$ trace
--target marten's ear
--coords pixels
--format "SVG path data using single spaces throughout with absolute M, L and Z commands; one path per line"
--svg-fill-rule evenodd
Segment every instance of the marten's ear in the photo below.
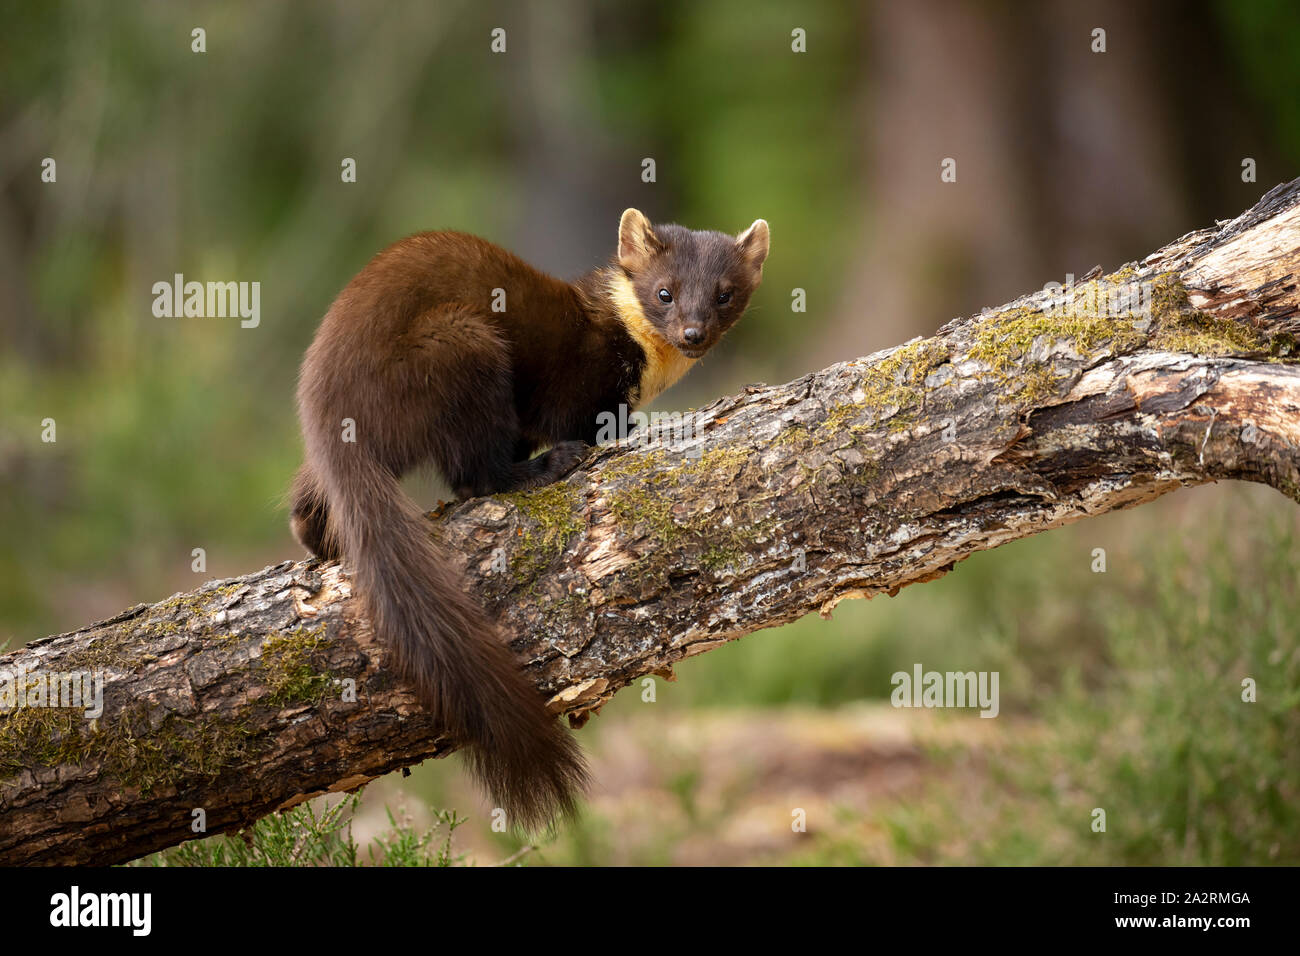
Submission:
M 648 219 L 636 208 L 628 208 L 622 214 L 619 226 L 618 257 L 619 262 L 624 268 L 633 269 L 644 264 L 649 258 L 662 249 L 662 243 L 655 235 Z
M 757 219 L 742 233 L 736 238 L 736 246 L 750 265 L 760 270 L 768 254 L 770 240 L 769 225 L 764 219 Z

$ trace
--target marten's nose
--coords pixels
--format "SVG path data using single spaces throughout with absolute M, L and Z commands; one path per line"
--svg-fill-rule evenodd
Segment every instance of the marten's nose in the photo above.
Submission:
M 683 331 L 683 338 L 686 343 L 693 346 L 698 345 L 704 341 L 705 335 L 704 330 L 697 326 L 688 326 Z

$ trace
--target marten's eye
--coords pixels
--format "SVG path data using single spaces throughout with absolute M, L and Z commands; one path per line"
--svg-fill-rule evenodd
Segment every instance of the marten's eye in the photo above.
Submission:
M 731 300 L 732 295 L 731 291 L 726 291 L 719 294 L 716 300 L 719 305 L 723 305 L 727 303 Z
M 661 288 L 658 292 L 658 298 L 665 303 L 671 303 L 673 300 L 671 292 L 665 288 Z

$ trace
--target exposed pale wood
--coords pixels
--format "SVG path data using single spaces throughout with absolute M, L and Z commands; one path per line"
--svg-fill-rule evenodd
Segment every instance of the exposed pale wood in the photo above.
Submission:
M 463 564 L 471 586 L 494 615 L 550 706 L 580 722 L 622 686 L 746 633 L 940 576 L 969 554 L 1099 513 L 1130 507 L 1180 487 L 1226 478 L 1265 482 L 1295 500 L 1300 496 L 1300 370 L 1293 366 L 1297 353 L 1300 193 L 1299 181 L 1277 188 L 1231 224 L 1188 235 L 1103 283 L 1144 282 L 1158 293 L 1154 313 L 1089 318 L 1082 324 L 1043 318 L 1048 292 L 945 325 L 934 337 L 816 372 L 783 386 L 754 386 L 701 410 L 702 432 L 683 441 L 659 427 L 634 446 L 604 449 L 566 481 L 531 495 L 469 501 L 449 509 L 431 527 Z M 287 562 L 25 647 L 0 659 L 0 669 L 107 669 L 106 713 L 93 725 L 64 711 L 21 709 L 0 721 L 0 863 L 106 863 L 124 860 L 191 838 L 191 809 L 204 808 L 210 833 L 231 829 L 320 793 L 355 788 L 381 774 L 454 749 L 383 669 L 383 653 L 357 614 L 346 573 L 338 566 Z M 356 683 L 357 703 L 342 700 L 344 680 Z

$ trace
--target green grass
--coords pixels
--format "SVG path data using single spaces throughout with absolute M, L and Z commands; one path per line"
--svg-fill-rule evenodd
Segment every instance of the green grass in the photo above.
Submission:
M 362 851 L 353 837 L 352 824 L 360 799 L 360 793 L 319 809 L 309 803 L 259 819 L 252 827 L 233 836 L 221 835 L 195 840 L 137 861 L 133 865 L 156 866 L 227 866 L 248 867 L 381 865 L 395 867 L 449 867 L 463 864 L 463 857 L 452 852 L 452 834 L 464 821 L 452 811 L 438 811 L 433 827 L 418 832 L 408 823 L 400 823 L 388 812 L 389 830 L 374 837 Z
M 1199 865 L 1296 864 L 1300 859 L 1300 590 L 1295 587 L 1295 556 L 1300 540 L 1289 514 L 1279 522 L 1263 511 L 1237 523 L 1223 510 L 1206 522 L 1201 535 L 1146 546 L 1121 587 L 1088 615 L 1101 629 L 1088 637 L 1100 666 L 1092 671 L 1081 665 L 1095 655 L 1071 655 L 1068 631 L 1057 635 L 1065 668 L 1044 662 L 1033 622 L 1048 620 L 1058 597 L 1047 573 L 1037 585 L 1022 580 L 1016 595 L 1022 627 L 1003 630 L 1005 658 L 1023 673 L 1019 688 L 1029 694 L 1024 712 L 1041 732 L 1020 734 L 1011 726 L 1006 740 L 977 767 L 963 749 L 947 748 L 930 754 L 943 774 L 920 796 L 881 815 L 891 843 L 887 853 L 863 852 L 841 837 L 823 840 L 803 855 L 804 862 L 872 863 L 889 861 L 968 864 Z M 1243 679 L 1256 681 L 1257 702 L 1243 702 Z M 1090 828 L 1095 807 L 1106 811 L 1105 833 Z

